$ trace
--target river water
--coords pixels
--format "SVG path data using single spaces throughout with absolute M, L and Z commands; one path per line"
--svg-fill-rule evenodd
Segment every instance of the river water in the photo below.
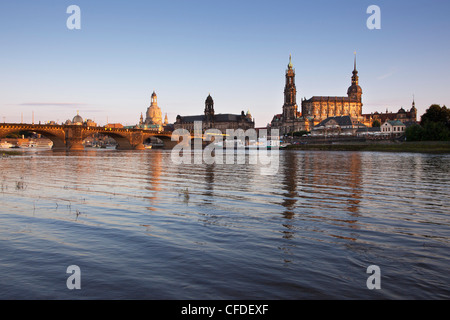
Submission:
M 173 164 L 170 151 L 158 150 L 134 151 L 94 150 L 79 153 L 37 152 L 0 159 L 0 299 L 273 299 L 280 300 L 303 299 L 449 299 L 450 189 L 450 155 L 435 155 L 400 153 L 280 151 L 278 172 L 274 175 L 263 175 L 256 164 Z M 80 289 L 69 290 L 67 267 L 78 265 Z M 371 282 L 380 284 L 380 289 L 368 289 L 368 277 Z M 368 273 L 367 268 L 373 265 L 380 267 L 378 273 Z

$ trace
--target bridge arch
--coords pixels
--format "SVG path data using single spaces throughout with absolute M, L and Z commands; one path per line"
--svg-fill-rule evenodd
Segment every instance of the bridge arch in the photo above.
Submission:
M 49 139 L 53 142 L 53 149 L 78 150 L 84 150 L 83 140 L 97 133 L 108 136 L 115 140 L 118 144 L 117 149 L 122 150 L 141 150 L 145 149 L 143 142 L 150 137 L 155 137 L 163 141 L 165 149 L 174 147 L 179 141 L 171 141 L 172 132 L 156 132 L 148 130 L 144 130 L 137 128 L 119 128 L 93 127 L 73 125 L 50 125 L 18 124 L 12 124 L 0 123 L 0 139 L 12 133 L 24 131 L 37 133 Z
M 10 125 L 12 126 L 7 126 L 0 129 L 0 139 L 14 133 L 25 132 L 34 133 L 39 134 L 52 141 L 53 145 L 52 149 L 60 149 L 62 150 L 66 148 L 65 139 L 65 133 L 63 129 L 58 127 L 50 128 L 52 129 L 35 127 L 36 126 Z
M 177 143 L 178 145 L 178 141 L 172 141 L 172 136 L 171 132 L 166 132 L 148 133 L 148 132 L 143 134 L 143 142 L 147 141 L 152 138 L 156 138 L 162 141 L 164 150 L 165 149 L 172 149 Z
M 93 136 L 93 135 L 98 134 L 110 137 L 111 138 L 117 143 L 117 150 L 132 150 L 133 146 L 130 141 L 128 137 L 124 136 L 119 133 L 105 130 L 85 130 L 83 134 L 83 140 Z

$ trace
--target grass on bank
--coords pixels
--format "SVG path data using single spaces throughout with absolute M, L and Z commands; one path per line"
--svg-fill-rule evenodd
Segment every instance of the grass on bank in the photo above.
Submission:
M 0 151 L 0 157 L 5 157 L 13 155 L 19 155 L 23 154 L 23 153 L 15 151 Z

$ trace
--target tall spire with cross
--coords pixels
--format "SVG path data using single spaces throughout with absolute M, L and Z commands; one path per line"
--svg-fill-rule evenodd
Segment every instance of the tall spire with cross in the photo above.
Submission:
M 296 92 L 295 77 L 295 71 L 293 68 L 292 60 L 292 56 L 290 54 L 288 68 L 286 72 L 286 81 L 284 93 L 285 99 L 284 97 L 283 114 L 283 118 L 286 120 L 294 120 L 297 116 L 297 111 L 298 107 L 296 101 L 296 96 L 297 90 Z
M 359 80 L 358 73 L 356 66 L 356 50 L 354 53 L 354 69 L 352 73 L 353 73 L 352 80 L 352 85 L 358 85 Z
M 350 98 L 356 101 L 362 102 L 361 101 L 362 90 L 359 84 L 359 78 L 357 69 L 356 64 L 356 50 L 354 53 L 354 69 L 352 73 L 351 84 L 349 88 L 347 93 Z

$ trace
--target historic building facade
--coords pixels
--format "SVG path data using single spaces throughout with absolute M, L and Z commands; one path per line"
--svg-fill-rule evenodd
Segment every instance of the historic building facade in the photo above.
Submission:
M 353 70 L 352 81 L 351 86 L 348 88 L 346 97 L 313 97 L 307 100 L 302 100 L 302 115 L 307 119 L 320 122 L 330 117 L 348 116 L 362 120 L 362 90 L 359 84 L 358 70 L 356 70 L 356 55 L 355 58 L 355 62 Z
M 202 130 L 206 130 L 212 128 L 217 129 L 224 133 L 225 133 L 226 129 L 241 129 L 246 130 L 254 127 L 255 123 L 248 111 L 246 115 L 243 110 L 240 114 L 216 114 L 214 108 L 214 101 L 210 94 L 205 101 L 205 107 L 203 115 L 183 116 L 178 115 L 174 124 L 174 129 L 185 129 L 193 133 L 195 122 L 202 122 Z
M 291 56 L 286 72 L 286 80 L 284 92 L 284 102 L 281 114 L 277 114 L 273 117 L 270 127 L 279 129 L 281 134 L 286 134 L 301 131 L 310 131 L 321 122 L 329 118 L 350 116 L 354 122 L 360 123 L 371 128 L 376 120 L 381 126 L 387 121 L 399 121 L 403 123 L 407 126 L 412 124 L 417 123 L 417 108 L 416 110 L 414 99 L 410 110 L 406 110 L 401 108 L 396 112 L 376 113 L 366 114 L 362 114 L 362 89 L 359 84 L 359 78 L 356 63 L 356 56 L 355 54 L 354 65 L 351 80 L 351 84 L 347 91 L 347 96 L 336 97 L 332 96 L 314 96 L 309 99 L 302 99 L 301 104 L 301 112 L 299 112 L 296 97 L 297 89 L 295 85 L 295 71 L 291 60 Z
M 356 55 L 355 57 L 354 68 L 351 80 L 351 85 L 348 89 L 347 96 L 338 97 L 324 96 L 314 96 L 309 99 L 302 99 L 301 104 L 301 112 L 299 112 L 296 97 L 297 90 L 295 84 L 295 71 L 292 63 L 291 56 L 286 73 L 286 80 L 284 92 L 284 104 L 282 110 L 282 114 L 275 115 L 271 123 L 271 128 L 278 128 L 281 134 L 285 134 L 297 131 L 310 131 L 313 127 L 329 117 L 346 116 L 350 116 L 358 121 L 364 122 L 362 114 L 362 90 L 359 84 L 359 79 L 358 72 L 356 68 Z
M 356 135 L 357 131 L 363 129 L 367 128 L 364 124 L 360 122 L 355 118 L 348 115 L 349 116 L 341 116 L 329 117 L 322 121 L 317 125 L 312 128 L 311 133 L 312 136 L 322 135 L 329 136 Z
M 388 121 L 399 121 L 403 123 L 407 126 L 417 123 L 417 110 L 415 106 L 415 102 L 413 98 L 412 106 L 410 110 L 406 110 L 402 107 L 396 112 L 389 112 L 387 109 L 385 113 L 379 113 L 377 112 L 369 114 L 363 114 L 364 122 L 368 123 L 372 126 L 375 121 L 378 121 L 378 124 L 381 125 Z
M 358 72 L 356 68 L 356 56 L 355 58 L 353 74 L 351 80 L 351 85 L 348 89 L 347 96 L 340 97 L 320 96 L 315 96 L 307 100 L 302 100 L 302 113 L 303 117 L 316 122 L 320 122 L 329 117 L 348 116 L 362 120 L 362 90 L 359 84 L 359 79 Z

